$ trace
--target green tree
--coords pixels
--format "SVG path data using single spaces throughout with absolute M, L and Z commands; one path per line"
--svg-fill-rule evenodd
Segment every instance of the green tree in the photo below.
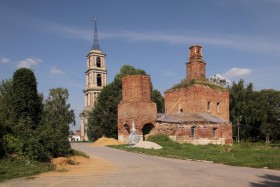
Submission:
M 137 69 L 132 66 L 128 65 L 123 65 L 118 73 L 115 77 L 112 83 L 108 84 L 107 86 L 103 88 L 100 94 L 97 99 L 94 109 L 89 113 L 88 130 L 88 135 L 91 140 L 95 140 L 105 135 L 105 136 L 110 137 L 117 138 L 117 127 L 118 109 L 117 107 L 122 98 L 122 78 L 128 75 L 148 75 L 145 71 L 141 69 Z M 154 90 L 156 91 L 152 91 L 153 98 L 155 103 L 159 104 L 160 111 L 163 111 L 163 107 L 162 102 L 163 98 L 158 90 Z M 152 90 L 152 84 L 150 89 Z
M 0 119 L 4 124 L 8 124 L 12 117 L 13 109 L 11 104 L 13 101 L 13 96 L 12 98 L 13 90 L 13 84 L 12 80 L 2 80 L 2 82 L 0 84 Z
M 3 138 L 5 134 L 6 131 L 5 126 L 1 120 L 0 123 L 0 158 L 1 158 L 6 155 L 5 145 L 4 138 Z
M 152 101 L 156 103 L 157 107 L 157 112 L 160 113 L 164 113 L 164 99 L 160 92 L 161 91 L 156 90 L 158 89 L 153 89 L 151 95 L 151 97 Z
M 269 143 L 275 139 L 279 140 L 280 136 L 280 91 L 278 91 L 270 89 L 271 90 L 262 90 L 256 93 L 257 97 L 256 96 L 257 112 L 258 110 L 257 117 L 257 123 L 259 124 L 261 132 L 265 137 L 266 143 Z
M 1 92 L 4 99 L 0 111 L 5 126 L 7 131 L 3 137 L 4 146 L 7 153 L 15 153 L 19 155 L 24 156 L 30 159 L 37 160 L 45 160 L 47 156 L 44 151 L 44 147 L 40 143 L 37 128 L 38 130 L 41 119 L 42 113 L 42 102 L 38 93 L 37 92 L 37 85 L 36 78 L 32 70 L 26 68 L 22 68 L 15 71 L 12 81 L 7 81 L 2 88 L 3 88 Z
M 242 139 L 251 140 L 265 139 L 267 144 L 273 140 L 280 140 L 280 92 L 275 90 L 268 90 L 254 91 L 252 82 L 246 86 L 244 86 L 244 81 L 240 80 L 236 85 L 235 81 L 230 89 L 230 119 L 234 126 L 239 124 L 239 119 L 241 119 L 240 124 L 240 136 Z M 233 128 L 234 135 L 237 135 L 236 128 Z
M 230 89 L 230 121 L 231 121 L 233 125 L 237 125 L 241 124 L 240 127 L 240 137 L 243 139 L 251 139 L 255 140 L 260 134 L 259 126 L 256 123 L 257 112 L 256 108 L 255 97 L 256 97 L 255 92 L 253 89 L 253 84 L 251 83 L 246 86 L 245 87 L 244 82 L 242 79 L 236 84 L 234 81 Z M 237 133 L 236 128 L 233 128 L 233 132 L 234 136 L 237 136 Z
M 40 139 L 40 143 L 47 149 L 52 157 L 64 156 L 71 153 L 71 149 L 70 144 L 68 140 L 69 134 L 69 124 L 75 124 L 75 118 L 74 111 L 70 109 L 70 105 L 68 101 L 69 94 L 67 89 L 59 88 L 54 89 L 50 89 L 49 97 L 45 100 L 44 109 L 44 117 L 43 124 L 41 127 Z
M 13 78 L 13 100 L 12 104 L 15 123 L 14 130 L 20 134 L 22 134 L 22 132 L 26 132 L 30 129 L 35 129 L 39 123 L 41 118 L 42 106 L 39 96 L 37 92 L 37 84 L 35 76 L 32 70 L 26 68 L 22 68 L 15 71 Z
M 6 155 L 7 151 L 7 144 L 5 140 L 4 136 L 11 133 L 11 129 L 9 127 L 11 123 L 12 113 L 13 109 L 12 108 L 11 102 L 12 104 L 12 95 L 13 91 L 12 86 L 13 85 L 12 80 L 2 80 L 2 82 L 0 84 L 0 158 Z

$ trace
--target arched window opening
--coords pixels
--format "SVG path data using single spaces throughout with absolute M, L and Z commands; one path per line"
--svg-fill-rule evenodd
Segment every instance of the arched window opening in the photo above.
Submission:
M 97 86 L 102 86 L 102 79 L 101 74 L 97 74 Z
M 124 129 L 125 134 L 126 132 L 128 136 L 130 134 L 130 130 L 128 124 L 124 124 L 123 126 L 125 130 Z
M 220 102 L 218 102 L 217 105 L 217 112 L 220 112 Z
M 97 67 L 101 67 L 101 59 L 102 58 L 98 57 L 96 59 L 96 65 Z
M 208 101 L 207 106 L 207 110 L 210 111 L 210 107 L 211 103 L 212 102 Z
M 212 136 L 213 138 L 216 137 L 217 133 L 217 128 L 213 128 L 212 132 Z
M 180 112 L 183 113 L 183 109 L 181 107 Z
M 194 127 L 191 127 L 191 137 L 194 138 L 195 136 L 195 131 L 196 127 L 192 126 Z

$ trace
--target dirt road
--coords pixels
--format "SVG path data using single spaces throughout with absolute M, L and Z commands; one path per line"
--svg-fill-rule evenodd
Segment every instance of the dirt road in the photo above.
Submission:
M 280 186 L 280 171 L 265 169 L 257 169 L 242 167 L 235 167 L 218 164 L 198 162 L 161 158 L 126 152 L 105 147 L 94 147 L 84 143 L 76 143 L 71 145 L 73 148 L 87 152 L 93 159 L 87 166 L 79 169 L 74 172 L 68 172 L 57 174 L 42 174 L 30 179 L 23 178 L 11 180 L 0 184 L 0 186 L 61 186 L 65 187 L 70 186 L 77 186 L 81 187 L 86 186 L 134 186 L 194 186 L 254 186 L 258 187 L 265 186 Z

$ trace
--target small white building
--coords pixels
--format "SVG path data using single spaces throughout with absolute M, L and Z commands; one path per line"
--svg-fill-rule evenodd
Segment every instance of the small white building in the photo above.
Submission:
M 81 141 L 81 139 L 80 135 L 70 135 L 69 137 L 69 141 Z

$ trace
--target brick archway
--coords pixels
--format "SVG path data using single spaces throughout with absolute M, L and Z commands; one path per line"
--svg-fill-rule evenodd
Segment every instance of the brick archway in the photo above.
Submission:
M 144 142 L 148 136 L 149 136 L 153 128 L 154 130 L 155 126 L 151 123 L 148 123 L 144 125 L 142 129 L 143 138 Z

